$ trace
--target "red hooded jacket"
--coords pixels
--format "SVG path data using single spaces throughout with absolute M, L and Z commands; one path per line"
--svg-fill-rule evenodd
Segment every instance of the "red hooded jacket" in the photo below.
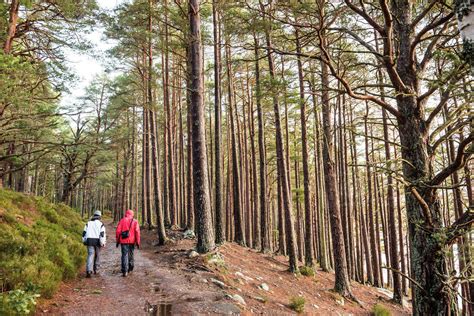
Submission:
M 120 220 L 117 227 L 116 232 L 116 242 L 122 244 L 136 244 L 140 247 L 140 230 L 139 225 L 137 220 L 133 219 L 134 214 L 132 210 L 126 210 L 125 217 Z M 129 237 L 124 239 L 121 236 L 121 232 L 129 230 Z

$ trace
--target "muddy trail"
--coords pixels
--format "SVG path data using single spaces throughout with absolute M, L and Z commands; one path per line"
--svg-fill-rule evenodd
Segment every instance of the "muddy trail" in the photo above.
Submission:
M 123 277 L 120 270 L 120 248 L 115 248 L 115 227 L 109 222 L 107 227 L 108 241 L 106 247 L 102 249 L 99 273 L 91 278 L 85 278 L 85 271 L 81 272 L 78 278 L 62 285 L 53 298 L 40 303 L 37 309 L 37 315 L 51 314 L 58 315 L 119 315 L 123 314 L 142 315 L 209 314 L 238 314 L 241 310 L 225 297 L 226 293 L 217 287 L 209 286 L 206 277 L 213 274 L 203 266 L 189 267 L 188 251 L 192 248 L 192 241 L 184 242 L 189 248 L 177 249 L 173 239 L 169 245 L 157 248 L 154 244 L 155 240 L 153 232 L 142 230 L 142 244 L 140 250 L 135 249 L 135 269 L 127 277 Z M 176 235 L 182 234 L 175 231 Z

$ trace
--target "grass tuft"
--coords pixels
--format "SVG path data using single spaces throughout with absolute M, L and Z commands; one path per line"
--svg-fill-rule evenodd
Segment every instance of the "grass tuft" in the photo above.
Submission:
M 313 267 L 305 266 L 301 266 L 299 270 L 301 275 L 310 277 L 314 277 L 315 276 L 315 272 Z
M 378 303 L 373 307 L 373 311 L 372 312 L 374 316 L 390 316 L 391 314 L 391 312 L 383 305 Z
M 298 313 L 303 313 L 306 301 L 304 297 L 300 296 L 296 296 L 298 297 L 292 297 L 290 300 L 290 302 L 289 307 L 293 310 Z

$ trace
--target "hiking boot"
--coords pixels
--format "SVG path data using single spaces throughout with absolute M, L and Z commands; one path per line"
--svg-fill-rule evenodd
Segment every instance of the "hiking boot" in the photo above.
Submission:
M 94 270 L 94 273 L 95 275 L 99 273 L 98 272 L 97 270 Z
M 122 276 L 125 277 L 128 275 L 128 272 L 123 272 Z
M 86 278 L 91 278 L 91 274 L 93 273 L 89 272 L 86 272 Z

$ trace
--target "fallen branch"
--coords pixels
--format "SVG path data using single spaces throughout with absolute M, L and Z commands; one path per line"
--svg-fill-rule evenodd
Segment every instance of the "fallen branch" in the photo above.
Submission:
M 155 251 L 156 254 L 165 253 L 181 252 L 185 252 L 190 250 L 188 249 L 168 249 L 170 250 L 165 250 L 159 251 L 161 250 Z

